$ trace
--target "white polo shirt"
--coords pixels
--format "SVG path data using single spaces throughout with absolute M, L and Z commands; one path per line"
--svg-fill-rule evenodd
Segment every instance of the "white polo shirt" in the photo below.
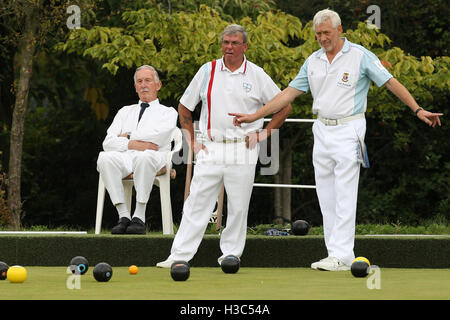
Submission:
M 198 71 L 181 97 L 180 103 L 192 112 L 201 100 L 202 106 L 199 122 L 199 128 L 204 137 L 213 140 L 240 138 L 241 140 L 247 133 L 257 131 L 263 127 L 263 119 L 250 123 L 246 123 L 240 128 L 233 125 L 233 118 L 227 114 L 232 112 L 243 113 L 254 113 L 281 91 L 262 68 L 247 60 L 244 55 L 244 60 L 240 68 L 232 72 L 225 66 L 223 58 L 204 64 Z
M 313 113 L 325 118 L 337 119 L 365 112 L 367 107 L 367 95 L 371 79 L 379 88 L 392 77 L 392 76 L 381 63 L 377 56 L 362 46 L 352 43 L 343 37 L 344 41 L 343 47 L 330 64 L 323 48 L 315 52 L 309 56 L 301 68 L 297 76 L 290 82 L 289 86 L 305 92 L 311 91 L 313 98 L 313 104 L 312 109 Z
M 165 106 L 159 103 L 158 98 L 149 103 L 149 104 L 138 123 L 139 114 L 141 109 L 141 101 L 137 104 L 130 105 L 122 107 L 117 113 L 107 131 L 107 134 L 103 142 L 103 147 L 105 151 L 119 151 L 123 152 L 128 150 L 128 144 L 129 140 L 125 137 L 119 137 L 119 135 L 129 131 L 131 140 L 139 140 L 153 143 L 159 146 L 159 151 L 170 151 L 170 140 L 172 132 L 177 124 L 178 113 L 174 108 Z

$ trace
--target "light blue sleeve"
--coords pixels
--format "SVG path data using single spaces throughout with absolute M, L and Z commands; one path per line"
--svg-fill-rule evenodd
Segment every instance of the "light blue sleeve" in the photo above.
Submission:
M 385 84 L 389 79 L 393 77 L 389 72 L 382 64 L 378 57 L 367 49 L 363 49 L 364 53 L 361 63 L 360 67 L 362 72 L 379 87 Z
M 300 69 L 299 73 L 297 75 L 289 84 L 289 86 L 302 91 L 306 94 L 308 92 L 310 88 L 308 78 L 308 69 L 309 57 L 304 63 Z

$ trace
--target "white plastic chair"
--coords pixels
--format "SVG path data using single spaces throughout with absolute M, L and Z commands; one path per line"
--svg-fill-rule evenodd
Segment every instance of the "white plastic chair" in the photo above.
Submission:
M 182 134 L 180 129 L 177 128 L 173 131 L 171 141 L 174 141 L 174 146 L 171 151 L 167 153 L 166 172 L 155 177 L 154 184 L 159 187 L 160 191 L 161 210 L 162 218 L 163 234 L 174 234 L 170 190 L 170 185 L 173 154 L 180 150 L 182 146 Z M 104 183 L 99 175 L 97 206 L 95 229 L 95 234 L 99 234 L 101 230 L 104 202 L 106 189 Z M 131 212 L 132 191 L 134 184 L 132 178 L 122 180 L 124 187 L 128 210 Z

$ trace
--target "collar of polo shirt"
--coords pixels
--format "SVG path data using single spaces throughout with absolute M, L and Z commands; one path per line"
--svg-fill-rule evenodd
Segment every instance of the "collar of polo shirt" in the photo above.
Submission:
M 247 66 L 247 60 L 245 54 L 244 56 L 243 62 L 241 65 L 238 69 L 233 72 L 227 68 L 224 62 L 224 57 L 222 56 L 221 60 L 220 58 L 221 67 L 220 71 L 227 71 L 233 73 L 239 73 L 246 74 Z
M 340 38 L 344 40 L 344 44 L 340 52 L 345 53 L 347 53 L 350 49 L 350 44 L 346 37 L 344 37 Z M 326 53 L 324 49 L 322 48 L 316 53 L 316 57 L 319 58 L 320 58 Z

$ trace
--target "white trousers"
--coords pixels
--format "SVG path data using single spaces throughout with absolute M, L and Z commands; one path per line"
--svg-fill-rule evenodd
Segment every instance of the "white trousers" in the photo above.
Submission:
M 231 254 L 241 258 L 243 252 L 246 238 L 248 209 L 254 181 L 256 163 L 258 155 L 258 147 L 249 151 L 245 146 L 245 142 L 228 144 L 205 142 L 209 154 L 202 150 L 198 153 L 190 188 L 190 192 L 183 207 L 183 213 L 181 223 L 174 240 L 169 259 L 176 260 L 190 261 L 196 253 L 200 244 L 219 195 L 223 182 L 227 197 L 227 208 L 226 225 L 221 234 L 220 247 L 223 255 L 217 259 L 219 263 L 226 256 Z
M 354 248 L 355 226 L 360 165 L 357 161 L 358 136 L 364 138 L 366 129 L 366 120 L 364 118 L 334 126 L 328 126 L 317 120 L 313 125 L 314 142 L 313 153 L 313 162 L 315 173 L 316 190 L 323 218 L 323 223 L 325 243 L 328 252 L 328 256 L 338 258 L 349 266 L 354 258 Z
M 100 152 L 97 162 L 97 168 L 114 205 L 121 203 L 126 203 L 124 189 L 122 179 L 133 173 L 133 179 L 136 192 L 136 201 L 143 203 L 147 203 L 149 199 L 156 173 L 165 165 L 166 154 L 163 152 L 159 152 L 152 150 L 139 151 L 133 150 L 123 152 L 113 151 L 104 151 Z

